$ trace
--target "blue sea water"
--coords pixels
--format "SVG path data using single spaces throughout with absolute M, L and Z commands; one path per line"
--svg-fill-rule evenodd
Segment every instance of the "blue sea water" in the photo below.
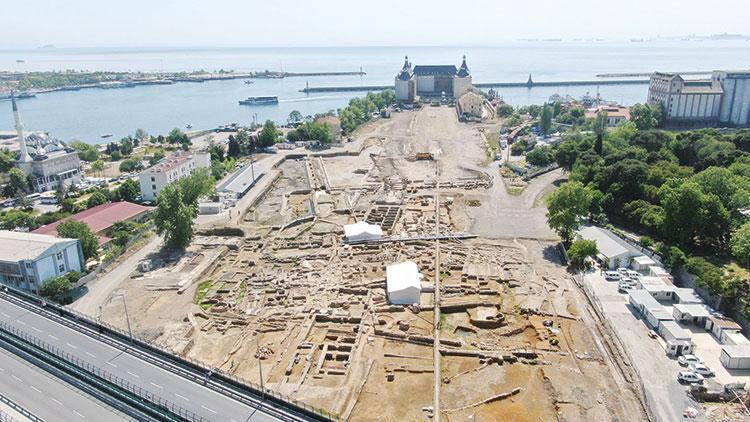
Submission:
M 316 94 L 307 95 L 300 92 L 307 82 L 312 86 L 391 84 L 406 55 L 415 64 L 459 64 L 464 53 L 475 82 L 525 81 L 530 74 L 535 81 L 592 80 L 599 73 L 618 72 L 687 71 L 745 68 L 750 54 L 750 41 L 668 41 L 640 42 L 590 41 L 536 42 L 515 41 L 488 47 L 431 47 L 257 48 L 117 48 L 0 50 L 0 70 L 13 71 L 47 70 L 182 71 L 232 69 L 239 72 L 268 70 L 297 72 L 365 70 L 366 76 L 295 77 L 278 80 L 255 80 L 255 84 L 247 85 L 241 80 L 231 80 L 103 90 L 97 89 L 47 93 L 19 102 L 27 129 L 45 131 L 63 140 L 80 139 L 92 143 L 106 142 L 99 135 L 111 132 L 116 140 L 141 128 L 153 134 L 166 133 L 174 127 L 210 128 L 231 122 L 250 123 L 254 119 L 284 122 L 291 110 L 298 110 L 305 115 L 337 109 L 346 105 L 350 98 L 364 94 L 360 92 Z M 583 86 L 563 88 L 542 87 L 499 89 L 506 102 L 516 105 L 541 103 L 554 93 L 576 96 L 598 92 L 606 99 L 628 105 L 645 101 L 647 87 L 643 85 Z M 240 106 L 237 100 L 256 95 L 276 95 L 281 99 L 278 105 Z M 14 126 L 9 103 L 0 101 L 0 130 L 10 130 Z

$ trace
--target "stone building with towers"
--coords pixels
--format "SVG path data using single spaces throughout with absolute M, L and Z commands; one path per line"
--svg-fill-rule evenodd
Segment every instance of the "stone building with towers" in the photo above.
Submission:
M 67 185 L 81 183 L 81 165 L 77 152 L 60 141 L 45 134 L 32 133 L 26 137 L 15 98 L 11 95 L 12 108 L 19 147 L 19 154 L 15 165 L 27 174 L 35 191 L 40 192 L 55 190 L 62 184 Z
M 414 102 L 423 97 L 443 97 L 458 98 L 473 88 L 471 75 L 464 56 L 461 66 L 457 69 L 455 65 L 412 65 L 407 56 L 403 66 L 395 78 L 395 93 L 397 101 L 406 102 Z

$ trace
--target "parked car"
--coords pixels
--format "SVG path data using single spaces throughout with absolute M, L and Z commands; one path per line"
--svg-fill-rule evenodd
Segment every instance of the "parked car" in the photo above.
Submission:
M 636 271 L 630 270 L 627 271 L 627 276 L 632 279 L 636 280 L 640 279 L 641 274 Z
M 680 371 L 678 374 L 678 382 L 683 383 L 690 383 L 688 384 L 697 383 L 702 383 L 704 379 L 701 375 L 691 371 Z
M 605 278 L 606 280 L 615 281 L 619 281 L 622 277 L 622 276 L 619 272 L 613 271 L 606 271 L 605 274 Z
M 683 366 L 687 366 L 691 364 L 703 364 L 704 362 L 702 359 L 694 355 L 689 354 L 687 355 L 683 355 L 678 357 L 678 363 Z
M 692 364 L 690 365 L 690 369 L 691 371 L 704 377 L 707 377 L 715 375 L 714 371 L 704 364 L 696 363 L 697 364 Z
M 615 270 L 623 276 L 627 276 L 628 270 L 629 269 L 622 267 L 620 267 Z
M 628 290 L 631 290 L 635 288 L 635 285 L 632 283 L 628 283 L 620 282 L 618 286 L 618 292 L 623 293 L 627 293 Z

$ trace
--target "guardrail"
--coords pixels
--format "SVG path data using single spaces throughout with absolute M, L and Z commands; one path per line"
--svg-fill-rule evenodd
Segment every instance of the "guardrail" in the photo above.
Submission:
M 23 416 L 33 422 L 44 422 L 44 420 L 38 417 L 24 408 L 11 399 L 7 397 L 0 392 L 0 402 L 4 403 Z M 5 422 L 12 422 L 17 420 L 1 411 L 0 411 L 0 421 Z
M 123 394 L 120 390 L 150 404 L 138 407 L 147 407 L 146 412 L 154 413 L 162 417 L 174 415 L 171 419 L 195 422 L 208 422 L 208 419 L 204 418 L 199 415 L 136 385 L 118 377 L 104 370 L 39 339 L 0 321 L 0 335 L 5 334 L 5 339 L 11 342 L 17 347 L 21 348 L 27 352 L 39 355 L 39 351 L 59 360 L 99 379 L 95 380 L 85 376 L 87 382 L 97 384 L 100 389 L 107 389 L 110 393 L 122 398 Z M 127 401 L 138 406 L 132 399 Z M 29 346 L 37 349 L 32 351 Z M 61 362 L 48 362 L 52 364 Z M 72 369 L 68 367 L 68 372 Z
M 43 314 L 61 324 L 122 350 L 191 381 L 199 383 L 219 393 L 256 408 L 260 402 L 272 405 L 263 407 L 265 411 L 273 412 L 279 419 L 296 421 L 303 420 L 334 421 L 340 420 L 337 415 L 260 386 L 209 366 L 202 362 L 186 357 L 176 355 L 170 351 L 149 343 L 118 328 L 103 322 L 94 320 L 89 316 L 51 302 L 34 294 L 4 285 L 3 291 L 16 300 L 12 302 L 34 312 Z

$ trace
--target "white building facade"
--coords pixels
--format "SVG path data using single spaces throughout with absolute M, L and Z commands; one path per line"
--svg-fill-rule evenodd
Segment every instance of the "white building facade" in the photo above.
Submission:
M 193 174 L 197 169 L 210 167 L 210 154 L 206 152 L 189 153 L 187 152 L 180 152 L 174 154 L 140 173 L 139 179 L 143 200 L 150 201 L 155 201 L 158 195 L 168 184 Z
M 453 65 L 419 65 L 412 67 L 407 56 L 402 68 L 396 76 L 394 81 L 396 100 L 402 102 L 416 102 L 420 96 L 429 97 L 447 97 L 458 98 L 473 89 L 472 78 L 464 55 L 462 64 L 458 69 Z
M 52 277 L 66 274 L 72 271 L 80 272 L 86 267 L 80 243 L 77 239 L 70 239 L 60 238 L 48 235 L 7 231 L 0 231 L 0 282 L 9 286 L 37 293 L 44 281 Z
M 714 71 L 710 79 L 687 80 L 677 74 L 663 73 L 655 73 L 651 75 L 647 103 L 652 104 L 660 104 L 663 108 L 665 125 L 669 127 L 698 127 L 722 125 L 727 126 L 750 126 L 750 71 Z

